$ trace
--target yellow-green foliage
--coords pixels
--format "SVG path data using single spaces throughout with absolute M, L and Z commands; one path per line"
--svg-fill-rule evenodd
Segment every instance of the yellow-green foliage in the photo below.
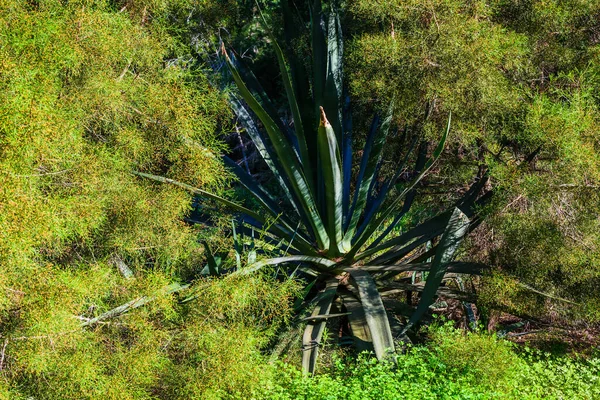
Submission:
M 178 67 L 165 64 L 170 38 L 132 22 L 126 15 L 111 12 L 106 6 L 92 4 L 66 8 L 43 4 L 32 10 L 16 2 L 4 6 L 2 13 L 2 106 L 0 110 L 2 183 L 0 187 L 1 229 L 0 254 L 8 269 L 42 258 L 79 257 L 85 252 L 102 256 L 114 251 L 133 257 L 141 255 L 163 265 L 177 263 L 181 251 L 194 236 L 179 220 L 189 207 L 189 196 L 174 190 L 154 187 L 133 177 L 129 172 L 135 170 L 159 171 L 201 186 L 219 184 L 224 176 L 212 153 L 218 149 L 215 139 L 216 129 L 223 107 L 221 99 L 199 75 L 190 83 L 192 76 Z
M 597 148 L 600 137 L 600 107 L 597 94 L 600 89 L 600 53 L 597 18 L 600 13 L 600 2 L 592 0 L 549 1 L 481 0 L 467 2 L 455 0 L 359 0 L 348 4 L 348 29 L 352 35 L 347 53 L 351 92 L 360 100 L 394 98 L 399 107 L 399 123 L 411 123 L 421 115 L 426 103 L 433 104 L 432 117 L 423 129 L 426 135 L 437 138 L 451 110 L 453 118 L 449 149 L 439 167 L 444 187 L 454 187 L 476 173 L 478 165 L 488 165 L 495 196 L 491 216 L 475 240 L 474 255 L 488 254 L 480 260 L 492 264 L 541 290 L 582 302 L 579 315 L 598 320 L 600 314 L 597 287 L 600 271 L 598 234 L 600 204 L 597 190 L 600 183 L 600 153 Z M 541 315 L 545 308 L 538 305 L 534 306 Z M 568 307 L 559 306 L 559 314 Z
M 200 298 L 181 308 L 171 297 L 165 297 L 118 319 L 84 330 L 79 327 L 80 322 L 67 312 L 50 314 L 39 322 L 49 327 L 32 331 L 30 336 L 11 337 L 6 350 L 9 358 L 3 375 L 6 380 L 5 388 L 26 397 L 52 399 L 172 399 L 243 398 L 259 390 L 271 372 L 259 350 L 272 335 L 272 330 L 284 321 L 290 313 L 290 297 L 295 291 L 294 283 L 279 284 L 259 278 L 248 278 L 235 281 L 227 279 L 221 281 L 197 283 Z M 120 303 L 135 298 L 151 288 L 145 287 L 140 293 L 139 283 L 121 284 L 119 293 L 115 293 L 115 300 Z M 156 288 L 165 284 L 164 280 L 154 277 L 152 285 Z M 107 275 L 96 269 L 96 274 L 103 279 Z M 64 290 L 64 296 L 72 296 L 71 292 Z
M 505 383 L 514 376 L 514 369 L 519 360 L 508 343 L 495 337 L 480 333 L 468 332 L 454 329 L 451 325 L 447 324 L 439 327 L 430 329 L 431 345 L 437 349 L 442 355 L 445 364 L 450 368 L 472 373 L 474 382 L 479 386 L 486 387 L 493 391 L 508 391 L 513 388 Z
M 230 118 L 221 95 L 209 85 L 205 75 L 187 60 L 186 46 L 163 25 L 173 6 L 180 12 L 194 8 L 198 14 L 208 9 L 207 18 L 215 14 L 215 6 L 202 3 L 73 1 L 0 1 L 0 398 L 81 399 L 202 398 L 253 388 L 260 379 L 261 359 L 258 349 L 287 315 L 291 285 L 280 285 L 257 278 L 237 282 L 203 283 L 199 300 L 181 308 L 172 296 L 163 295 L 150 304 L 117 319 L 82 329 L 81 322 L 138 297 L 153 293 L 204 264 L 198 237 L 207 233 L 184 224 L 183 218 L 190 209 L 190 195 L 171 186 L 155 185 L 129 173 L 134 170 L 154 172 L 219 192 L 227 177 L 219 161 L 221 146 L 217 139 L 221 125 Z M 116 265 L 122 261 L 135 275 L 125 280 Z
M 165 378 L 164 393 L 163 397 L 169 399 L 252 398 L 271 377 L 271 370 L 257 349 L 265 346 L 275 333 L 275 329 L 291 314 L 291 295 L 297 292 L 298 287 L 292 280 L 280 285 L 257 278 L 227 278 L 215 284 L 208 285 L 210 289 L 205 291 L 199 283 L 198 299 L 190 303 L 184 324 L 170 347 L 173 352 L 168 374 Z

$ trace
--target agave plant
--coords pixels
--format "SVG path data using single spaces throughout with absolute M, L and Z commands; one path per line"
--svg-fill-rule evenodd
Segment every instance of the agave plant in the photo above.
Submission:
M 315 279 L 315 288 L 323 288 L 310 303 L 314 306 L 303 337 L 303 365 L 306 371 L 314 372 L 319 345 L 327 319 L 342 315 L 347 316 L 353 337 L 360 349 L 371 348 L 379 359 L 388 358 L 394 351 L 394 338 L 382 296 L 404 290 L 420 292 L 420 301 L 398 334 L 403 335 L 423 316 L 440 290 L 447 295 L 458 294 L 440 287 L 447 273 L 478 273 L 482 267 L 476 263 L 451 262 L 461 240 L 478 222 L 473 214 L 486 179 L 478 179 L 461 199 L 446 211 L 398 234 L 391 234 L 413 204 L 418 184 L 429 171 L 442 152 L 450 129 L 450 120 L 432 154 L 428 155 L 427 142 L 407 139 L 406 149 L 393 174 L 383 181 L 380 172 L 382 152 L 392 123 L 392 105 L 385 117 L 374 116 L 360 160 L 353 160 L 351 119 L 342 81 L 342 39 L 339 15 L 334 7 L 323 13 L 321 1 L 315 0 L 311 7 L 311 22 L 307 30 L 312 42 L 312 67 L 307 69 L 291 51 L 286 55 L 275 39 L 271 38 L 293 120 L 293 129 L 281 121 L 275 108 L 256 78 L 233 53 L 222 47 L 222 54 L 241 97 L 232 96 L 232 106 L 279 185 L 284 200 L 277 201 L 277 193 L 270 193 L 232 160 L 224 156 L 224 161 L 236 175 L 249 194 L 260 206 L 260 210 L 252 209 L 214 194 L 166 178 L 144 173 L 138 175 L 181 186 L 202 197 L 220 202 L 272 241 L 281 253 L 280 257 L 259 260 L 242 269 L 239 273 L 250 273 L 267 266 L 277 265 L 301 270 Z M 303 35 L 304 26 L 297 24 L 287 1 L 281 1 L 285 26 L 290 42 Z M 429 271 L 424 284 L 414 285 L 399 282 L 393 277 L 409 271 Z M 416 161 L 412 181 L 400 180 L 414 152 Z M 336 300 L 346 312 L 331 313 Z M 360 162 L 357 176 L 352 175 L 354 161 Z M 425 245 L 433 242 L 437 243 L 424 251 Z M 255 116 L 260 120 L 261 130 L 255 122 Z

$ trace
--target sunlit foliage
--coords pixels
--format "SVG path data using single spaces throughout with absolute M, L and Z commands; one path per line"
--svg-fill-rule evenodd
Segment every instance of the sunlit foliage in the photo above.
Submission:
M 198 240 L 206 228 L 192 228 L 183 221 L 189 211 L 191 199 L 187 193 L 146 183 L 130 173 L 133 169 L 162 174 L 221 192 L 227 177 L 216 156 L 222 149 L 218 139 L 223 125 L 229 123 L 229 113 L 220 93 L 211 87 L 199 64 L 190 62 L 189 47 L 174 31 L 178 24 L 166 25 L 172 7 L 195 12 L 218 23 L 215 5 L 157 2 L 134 2 L 84 1 L 12 1 L 0 2 L 0 389 L 1 398 L 83 399 L 200 398 L 238 391 L 252 391 L 261 358 L 258 349 L 286 316 L 292 287 L 250 278 L 242 282 L 203 283 L 204 291 L 193 307 L 179 306 L 172 296 L 163 295 L 147 307 L 113 321 L 82 328 L 81 323 L 117 305 L 147 295 L 202 268 L 204 255 Z M 134 274 L 126 279 L 124 269 Z
M 600 9 L 598 1 L 539 1 L 485 0 L 469 2 L 450 0 L 420 1 L 387 1 L 361 0 L 348 3 L 347 30 L 352 39 L 347 56 L 352 94 L 368 104 L 374 99 L 393 98 L 402 105 L 401 122 L 413 123 L 412 119 L 428 104 L 433 106 L 433 115 L 422 129 L 427 133 L 442 125 L 446 112 L 453 111 L 453 131 L 450 148 L 433 191 L 439 191 L 441 187 L 456 187 L 460 177 L 481 165 L 489 166 L 496 200 L 491 210 L 492 217 L 473 243 L 474 253 L 487 255 L 486 261 L 543 290 L 581 302 L 582 306 L 570 309 L 587 318 L 598 319 L 597 285 L 600 278 L 598 231 L 600 164 L 598 145 L 600 127 L 600 104 L 597 94 L 600 87 L 600 27 L 597 22 Z M 535 305 L 539 316 L 546 308 Z

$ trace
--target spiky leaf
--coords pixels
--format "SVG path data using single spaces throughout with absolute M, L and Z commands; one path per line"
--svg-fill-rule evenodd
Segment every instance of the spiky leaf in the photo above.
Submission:
M 380 360 L 387 359 L 391 359 L 390 355 L 394 353 L 394 343 L 386 311 L 374 281 L 368 273 L 358 268 L 348 268 L 344 270 L 350 274 L 357 287 L 362 305 L 364 310 L 366 319 L 371 335 L 376 356 Z
M 433 301 L 449 264 L 462 240 L 467 232 L 469 225 L 469 219 L 459 208 L 455 208 L 449 220 L 445 231 L 437 247 L 436 253 L 431 266 L 430 272 L 424 287 L 420 301 L 415 312 L 407 325 L 404 329 L 404 333 L 417 322 L 429 308 Z
M 326 321 L 320 319 L 317 321 L 312 321 L 308 323 L 303 336 L 303 355 L 302 364 L 304 373 L 313 374 L 315 370 L 319 347 Z M 329 314 L 332 304 L 336 294 L 339 282 L 336 278 L 327 280 L 326 286 L 319 301 L 316 306 L 311 316 L 315 317 Z

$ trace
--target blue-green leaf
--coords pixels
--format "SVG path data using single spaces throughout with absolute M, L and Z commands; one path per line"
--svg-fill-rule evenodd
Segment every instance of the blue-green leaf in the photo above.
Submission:
M 320 319 L 316 321 L 309 321 L 303 335 L 302 348 L 303 352 L 302 365 L 304 373 L 313 374 L 316 368 L 316 363 L 318 355 L 318 351 L 326 321 Z M 311 315 L 312 317 L 325 315 L 329 314 L 333 302 L 336 294 L 339 283 L 337 279 L 333 278 L 326 281 L 326 286 L 321 297 Z
M 329 252 L 330 256 L 336 256 L 347 251 L 342 246 L 342 241 L 343 237 L 342 232 L 343 208 L 342 209 L 343 182 L 340 155 L 336 137 L 322 107 L 321 110 L 321 120 L 319 128 L 318 146 L 321 168 L 325 190 L 326 215 L 322 218 L 326 221 L 327 227 L 327 231 L 331 242 Z
M 376 356 L 380 360 L 387 359 L 391 359 L 394 352 L 394 343 L 386 311 L 374 281 L 368 273 L 358 268 L 348 268 L 344 270 L 349 273 L 356 284 L 364 311 L 366 320 L 369 328 Z
M 430 269 L 430 272 L 425 284 L 420 301 L 415 312 L 404 329 L 405 332 L 419 321 L 432 303 L 441 283 L 450 262 L 468 230 L 470 220 L 459 208 L 455 208 L 449 220 L 445 231 L 437 247 L 437 250 Z

